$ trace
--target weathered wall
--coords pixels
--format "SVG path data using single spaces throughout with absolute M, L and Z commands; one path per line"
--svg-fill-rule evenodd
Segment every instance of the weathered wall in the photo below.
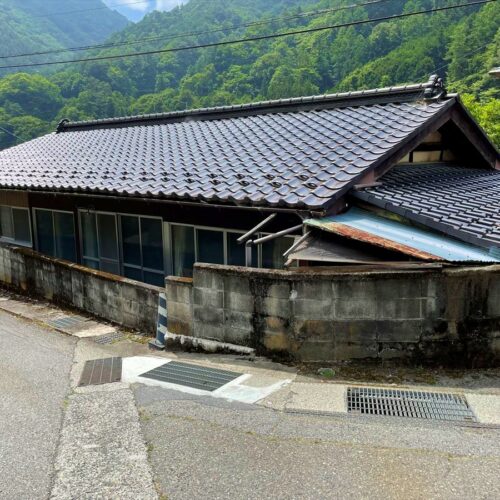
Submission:
M 254 347 L 262 354 L 280 355 L 303 361 L 339 361 L 357 359 L 394 359 L 420 363 L 431 362 L 460 366 L 482 366 L 498 364 L 500 357 L 500 266 L 476 268 L 432 268 L 401 270 L 333 270 L 317 272 L 261 270 L 199 264 L 195 268 L 193 281 L 167 278 L 169 331 Z
M 65 261 L 44 256 L 29 249 L 0 244 L 0 282 L 19 291 L 46 298 L 60 304 L 81 310 L 132 329 L 147 333 L 155 334 L 158 306 L 158 295 L 162 289 L 109 274 L 96 271 Z

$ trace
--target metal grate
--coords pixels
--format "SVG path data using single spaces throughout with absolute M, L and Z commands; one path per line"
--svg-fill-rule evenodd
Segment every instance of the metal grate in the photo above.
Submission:
M 458 394 L 425 392 L 421 391 L 390 389 L 364 388 L 351 388 L 347 389 L 348 412 L 353 413 L 425 419 L 456 421 L 466 421 L 475 422 L 476 419 L 464 396 Z
M 87 319 L 82 317 L 76 316 L 66 316 L 53 320 L 47 321 L 48 324 L 56 328 L 63 329 L 72 328 L 77 326 L 84 325 L 87 321 Z
M 99 336 L 94 338 L 94 341 L 99 344 L 111 344 L 120 340 L 124 339 L 124 335 L 122 333 L 118 332 L 114 332 L 109 334 Z
M 114 357 L 112 358 L 108 358 L 86 361 L 79 384 L 79 386 L 98 385 L 121 381 L 122 365 L 122 357 Z
M 241 376 L 241 373 L 203 367 L 180 362 L 172 361 L 156 368 L 140 376 L 156 380 L 208 391 L 213 391 L 223 386 Z

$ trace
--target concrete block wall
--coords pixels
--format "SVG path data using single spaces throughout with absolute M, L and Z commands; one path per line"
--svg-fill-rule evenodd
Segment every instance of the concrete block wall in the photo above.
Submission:
M 184 278 L 171 276 L 166 279 L 167 312 L 168 312 L 167 319 L 169 332 L 181 335 L 193 336 L 193 309 L 192 305 L 193 285 L 193 280 L 190 278 Z
M 0 282 L 14 289 L 92 314 L 96 316 L 144 333 L 155 334 L 158 308 L 158 295 L 163 289 L 117 276 L 93 270 L 65 261 L 44 256 L 29 249 L 4 245 L 0 245 Z
M 196 264 L 193 280 L 179 284 L 173 280 L 167 285 L 169 329 L 172 321 L 176 332 L 188 332 L 194 336 L 253 347 L 261 353 L 281 356 L 303 361 L 340 361 L 358 359 L 397 359 L 406 362 L 433 362 L 451 365 L 484 366 L 498 363 L 500 356 L 500 266 L 476 268 L 446 268 L 434 267 L 393 270 L 333 270 L 326 272 L 262 270 L 202 264 Z M 183 295 L 172 304 L 172 296 Z

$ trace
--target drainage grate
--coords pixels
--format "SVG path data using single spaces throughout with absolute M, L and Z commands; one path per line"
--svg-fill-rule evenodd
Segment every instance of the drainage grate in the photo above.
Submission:
M 114 332 L 112 333 L 100 336 L 94 338 L 94 341 L 99 344 L 111 344 L 118 341 L 123 339 L 124 337 L 123 333 L 118 332 Z
M 86 361 L 84 368 L 79 384 L 79 386 L 97 385 L 121 381 L 122 363 L 122 357 L 114 357 L 112 358 L 108 358 Z
M 172 361 L 156 368 L 140 376 L 156 380 L 208 391 L 213 391 L 223 386 L 241 376 L 243 374 L 234 372 L 197 366 L 185 363 Z
M 85 324 L 87 321 L 87 319 L 82 317 L 76 316 L 66 316 L 53 320 L 47 321 L 48 324 L 56 328 L 63 329 L 71 328 Z
M 414 418 L 439 420 L 460 421 L 468 421 L 475 422 L 476 419 L 464 396 L 450 393 L 437 393 L 407 390 L 364 388 L 348 388 L 347 393 L 348 412 L 353 413 Z

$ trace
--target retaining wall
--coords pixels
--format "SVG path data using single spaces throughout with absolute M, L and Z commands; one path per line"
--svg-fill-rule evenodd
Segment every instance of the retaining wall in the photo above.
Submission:
M 156 333 L 156 325 L 158 309 L 158 296 L 163 289 L 113 275 L 90 269 L 76 264 L 42 255 L 30 249 L 0 244 L 0 282 L 14 289 L 50 300 L 56 303 L 78 309 L 129 328 L 152 334 Z
M 435 363 L 454 366 L 490 366 L 500 364 L 500 266 L 469 268 L 443 268 L 439 266 L 398 270 L 355 268 L 309 272 L 262 270 L 203 264 L 196 264 L 193 279 L 167 278 L 168 322 L 170 332 L 211 339 L 253 347 L 261 354 L 291 358 L 300 361 L 336 361 L 369 359 L 380 360 L 394 359 L 415 363 Z

